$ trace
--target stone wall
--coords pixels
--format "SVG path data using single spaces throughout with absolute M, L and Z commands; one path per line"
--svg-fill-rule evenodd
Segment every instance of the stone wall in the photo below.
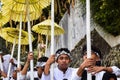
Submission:
M 120 45 L 114 46 L 116 47 L 111 48 L 106 42 L 96 31 L 97 30 L 93 30 L 91 33 L 92 41 L 91 39 L 92 44 L 99 48 L 101 50 L 102 56 L 103 57 L 102 60 L 102 65 L 107 66 L 118 66 L 120 69 Z M 85 43 L 86 45 L 86 38 L 84 37 L 83 39 L 79 41 L 79 42 L 72 51 L 71 54 L 73 56 L 73 60 L 71 64 L 72 67 L 78 67 L 83 60 L 82 61 L 81 49 L 82 51 L 82 47 Z
M 72 51 L 71 55 L 73 56 L 73 60 L 71 64 L 71 66 L 78 67 L 82 61 L 82 59 L 81 50 L 83 45 L 86 44 L 86 40 L 85 36 L 86 32 L 86 19 L 85 6 L 82 4 L 81 4 L 80 0 L 75 0 L 75 4 L 74 8 L 72 7 L 70 7 L 70 15 L 69 15 L 66 13 L 62 19 L 61 18 L 60 24 L 64 29 L 65 30 L 65 34 L 61 36 L 63 37 L 59 39 L 61 40 L 60 44 L 62 44 L 61 46 L 59 45 L 58 44 L 59 48 L 62 47 L 66 47 Z M 114 37 L 104 32 L 100 27 L 100 26 L 95 23 L 91 17 L 91 38 L 92 36 L 91 40 L 92 44 L 99 48 L 100 49 L 102 53 L 103 59 L 102 58 L 103 65 L 108 66 L 115 65 L 119 67 L 120 67 L 120 58 L 119 60 L 120 53 L 120 49 L 119 45 L 117 44 L 119 44 L 120 44 L 120 37 L 118 36 L 119 37 Z M 117 45 L 118 45 L 118 46 L 115 46 Z M 56 46 L 55 47 L 56 49 Z

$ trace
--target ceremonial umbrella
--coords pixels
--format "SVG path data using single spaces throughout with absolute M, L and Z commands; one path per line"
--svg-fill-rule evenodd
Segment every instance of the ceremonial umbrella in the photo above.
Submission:
M 49 19 L 46 20 L 33 26 L 32 29 L 34 32 L 45 35 L 51 35 L 51 20 Z M 64 33 L 64 29 L 56 23 L 54 23 L 54 27 L 55 25 L 54 30 L 54 35 L 60 35 Z
M 42 9 L 48 6 L 49 4 L 50 6 L 50 0 L 1 0 L 1 1 L 4 6 L 4 8 L 8 8 L 6 9 L 10 10 L 11 14 L 11 19 L 15 21 L 19 21 L 20 23 L 20 17 L 22 13 L 22 20 L 23 22 L 27 22 L 28 20 L 27 21 L 28 12 L 29 10 L 29 16 L 30 16 L 29 20 L 31 21 L 39 18 L 42 13 Z
M 12 15 L 11 16 L 11 20 L 15 21 L 20 22 L 20 17 L 22 14 L 22 20 L 23 22 L 27 22 L 27 17 L 26 19 L 27 13 L 22 11 L 18 11 L 10 10 L 10 12 Z M 41 11 L 34 13 L 36 12 L 31 12 L 29 13 L 30 19 L 30 21 L 38 19 L 42 13 L 42 10 L 39 10 Z
M 14 40 L 17 45 L 18 43 L 19 33 L 19 29 L 15 28 L 11 28 L 9 27 L 7 28 L 3 28 L 0 33 L 0 36 L 4 39 L 9 42 L 14 43 Z M 29 44 L 28 37 L 28 33 L 26 31 L 22 30 L 21 40 L 21 44 L 24 45 L 28 45 Z M 34 39 L 34 38 L 31 34 L 32 38 L 32 42 Z M 16 38 L 16 42 L 15 40 Z
M 30 7 L 29 8 L 31 12 L 31 10 L 35 10 L 35 11 L 39 9 L 39 7 L 43 9 L 44 8 L 48 6 L 49 6 L 51 1 L 49 0 L 1 0 L 2 4 L 7 3 L 7 5 L 12 5 L 8 7 L 10 7 L 16 10 L 21 11 L 22 10 L 23 11 L 27 11 L 25 10 L 27 5 L 26 4 L 28 3 Z
M 46 20 L 33 26 L 32 29 L 34 32 L 41 34 L 46 35 L 46 44 L 45 55 L 46 53 L 48 41 L 48 35 L 51 35 L 51 20 L 49 19 Z M 60 35 L 64 33 L 64 29 L 60 26 L 58 24 L 54 23 L 54 35 Z
M 3 12 L 8 12 L 10 16 L 9 18 L 14 21 L 20 22 L 20 18 L 22 14 L 22 22 L 27 22 L 28 21 L 27 18 L 27 11 L 23 10 L 17 10 L 13 9 L 17 6 L 13 6 L 13 8 L 9 8 L 7 3 L 4 3 L 4 5 L 2 7 Z M 42 8 L 40 8 L 40 9 L 35 11 L 31 9 L 31 11 L 29 13 L 30 21 L 38 19 L 42 13 Z
M 20 30 L 16 28 L 11 28 L 7 27 L 9 28 L 2 28 L 1 33 L 0 31 L 0 36 L 7 41 L 13 43 L 13 47 L 11 53 L 11 58 L 13 58 L 14 48 L 15 48 L 15 44 L 19 44 L 19 39 L 18 41 L 19 37 Z M 22 30 L 21 33 L 21 45 L 28 45 L 29 44 L 28 37 L 28 33 L 27 32 Z M 11 63 L 10 63 L 8 71 L 7 77 L 9 77 L 11 67 Z M 32 40 L 33 42 L 34 38 L 31 34 Z

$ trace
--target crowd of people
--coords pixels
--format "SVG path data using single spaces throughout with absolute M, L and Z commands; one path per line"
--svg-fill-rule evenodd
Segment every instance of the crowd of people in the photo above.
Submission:
M 74 68 L 69 66 L 71 61 L 72 61 L 73 57 L 71 56 L 71 52 L 66 48 L 61 48 L 57 50 L 55 54 L 51 55 L 49 58 L 44 56 L 43 56 L 38 59 L 36 64 L 34 68 L 33 75 L 31 75 L 31 72 L 29 68 L 30 64 L 30 60 L 34 59 L 33 53 L 31 52 L 28 53 L 27 59 L 24 66 L 21 66 L 19 69 L 17 66 L 17 60 L 13 58 L 11 59 L 9 54 L 3 56 L 3 54 L 5 50 L 1 50 L 0 52 L 0 56 L 1 62 L 3 65 L 0 66 L 0 76 L 2 80 L 18 80 L 17 77 L 17 73 L 19 73 L 19 79 L 22 80 L 30 80 L 31 76 L 35 77 L 34 78 L 34 80 L 51 80 L 51 75 L 53 72 L 53 80 L 87 80 L 87 73 L 91 73 L 92 77 L 92 80 L 117 80 L 117 77 L 120 76 L 120 69 L 116 66 L 112 66 L 106 67 L 101 65 L 102 55 L 101 56 L 101 51 L 97 48 L 95 46 L 91 46 L 91 57 L 89 58 L 87 58 L 87 50 L 86 46 L 83 46 L 83 49 L 81 54 L 83 55 L 83 61 L 79 66 L 78 68 Z M 10 70 L 10 75 L 8 78 L 8 68 L 10 62 L 12 65 L 11 69 Z M 55 65 L 52 72 L 51 70 L 51 66 L 54 62 L 56 66 Z

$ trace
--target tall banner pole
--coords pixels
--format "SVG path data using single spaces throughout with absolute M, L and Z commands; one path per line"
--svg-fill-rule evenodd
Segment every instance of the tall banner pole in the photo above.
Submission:
M 12 49 L 11 54 L 11 58 L 10 59 L 14 58 L 13 57 L 14 52 L 16 43 L 16 38 L 15 38 Z M 10 75 L 10 72 L 12 64 L 10 62 L 9 64 L 7 76 L 9 79 Z
M 26 9 L 27 13 L 27 20 L 28 32 L 29 44 L 29 52 L 33 52 L 32 46 L 32 42 L 31 31 L 30 19 L 29 8 L 29 4 L 28 0 L 26 0 L 27 4 L 25 5 L 27 5 Z M 34 77 L 33 74 L 34 76 L 33 71 L 34 65 L 33 60 L 30 60 L 30 72 L 31 72 L 30 76 L 30 80 L 34 80 Z
M 86 0 L 86 29 L 87 43 L 87 58 L 90 58 L 91 56 L 91 39 L 90 30 L 91 32 L 90 27 L 90 0 Z M 91 73 L 87 73 L 87 80 L 92 80 Z
M 22 27 L 22 14 L 21 12 L 20 21 L 20 26 L 19 33 L 18 46 L 18 57 L 17 61 L 18 59 L 17 68 L 20 68 L 20 59 L 21 47 L 21 39 Z M 17 80 L 20 80 L 20 72 L 18 72 L 17 75 Z
M 52 0 L 51 3 L 51 55 L 54 54 L 54 0 Z M 50 74 L 51 72 L 50 76 L 51 74 L 51 79 L 49 80 L 54 80 L 53 74 L 54 76 L 53 69 L 54 71 L 53 67 L 54 69 L 54 64 L 52 64 L 51 66 L 51 70 Z

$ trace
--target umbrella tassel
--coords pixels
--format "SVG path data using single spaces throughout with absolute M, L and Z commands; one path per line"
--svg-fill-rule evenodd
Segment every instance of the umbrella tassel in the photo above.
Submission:
M 8 46 L 8 42 L 6 40 L 6 49 Z
M 38 43 L 42 43 L 41 42 L 42 39 L 40 34 L 38 34 Z
M 25 30 L 25 22 L 23 25 L 23 30 Z
M 12 26 L 12 20 L 10 20 L 10 26 L 12 29 L 13 24 Z

